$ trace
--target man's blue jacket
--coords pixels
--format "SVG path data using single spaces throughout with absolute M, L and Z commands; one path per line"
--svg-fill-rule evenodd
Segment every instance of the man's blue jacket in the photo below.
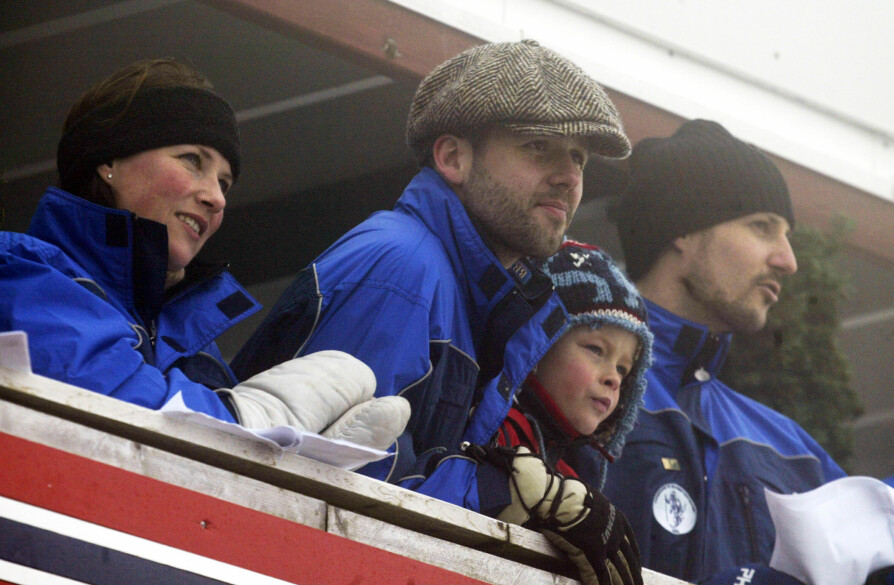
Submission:
M 376 213 L 341 238 L 297 276 L 232 364 L 240 379 L 297 356 L 328 349 L 343 350 L 370 365 L 377 377 L 376 396 L 401 395 L 411 401 L 412 415 L 406 430 L 396 443 L 396 456 L 363 468 L 361 472 L 477 511 L 490 512 L 509 504 L 508 482 L 462 454 L 462 443 L 484 444 L 492 439 L 509 410 L 514 392 L 562 331 L 567 316 L 547 277 L 522 261 L 507 271 L 484 243 L 455 193 L 434 170 L 425 168 L 410 182 L 393 210 Z
M 644 567 L 695 583 L 723 570 L 751 563 L 769 564 L 776 536 L 765 500 L 764 487 L 779 493 L 805 492 L 846 474 L 798 424 L 767 407 L 732 390 L 716 378 L 724 360 L 731 335 L 713 336 L 701 325 L 683 319 L 648 301 L 650 327 L 655 335 L 652 369 L 647 374 L 646 403 L 619 459 L 609 467 L 604 493 L 628 518 L 638 539 Z
M 136 217 L 129 212 L 96 205 L 57 188 L 49 188 L 40 201 L 27 234 L 0 231 L 0 331 L 23 330 L 27 333 L 33 371 L 39 374 L 156 410 L 179 391 L 189 407 L 230 422 L 234 419 L 212 389 L 231 386 L 237 382 L 213 341 L 225 330 L 261 308 L 223 268 L 190 264 L 184 281 L 165 292 L 168 242 L 165 225 Z

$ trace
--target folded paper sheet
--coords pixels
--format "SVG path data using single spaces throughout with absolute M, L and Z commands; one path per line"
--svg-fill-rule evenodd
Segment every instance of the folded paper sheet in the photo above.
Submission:
M 248 429 L 240 425 L 219 420 L 206 414 L 194 411 L 185 404 L 179 392 L 160 409 L 167 416 L 178 417 L 208 427 L 217 429 L 230 434 L 266 444 L 275 449 L 293 453 L 348 470 L 356 469 L 366 464 L 393 455 L 388 452 L 340 440 L 326 438 L 314 433 L 305 432 L 294 427 L 283 426 L 266 429 Z
M 10 331 L 6 332 L 0 332 L 0 365 L 13 370 L 26 373 L 31 373 L 31 364 L 28 344 L 27 335 L 24 331 Z
M 894 490 L 879 480 L 867 477 L 847 477 L 829 483 L 803 494 L 781 495 L 765 490 L 768 505 L 776 530 L 776 540 L 770 566 L 793 576 L 810 585 L 863 585 L 871 571 L 894 565 Z

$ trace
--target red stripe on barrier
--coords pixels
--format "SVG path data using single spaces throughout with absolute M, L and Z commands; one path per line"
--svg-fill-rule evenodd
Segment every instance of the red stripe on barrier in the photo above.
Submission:
M 0 495 L 19 501 L 277 578 L 303 584 L 352 585 L 386 583 L 414 585 L 438 584 L 481 585 L 481 581 L 316 529 L 170 484 L 0 432 L 0 452 L 4 461 L 0 473 Z

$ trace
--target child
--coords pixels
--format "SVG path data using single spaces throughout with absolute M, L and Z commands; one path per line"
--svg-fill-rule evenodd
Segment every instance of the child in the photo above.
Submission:
M 589 479 L 600 489 L 605 479 L 605 465 L 593 462 L 597 458 L 611 460 L 620 454 L 626 434 L 632 429 L 645 389 L 644 374 L 651 361 L 652 333 L 648 330 L 645 306 L 640 295 L 607 254 L 595 247 L 569 240 L 543 265 L 568 312 L 569 324 L 556 342 L 528 376 L 496 437 L 497 446 L 466 448 L 466 452 L 481 463 L 500 469 L 503 480 L 488 481 L 489 486 L 505 485 L 507 476 L 511 503 L 494 514 L 500 520 L 540 530 L 552 542 L 567 553 L 579 570 L 581 581 L 587 585 L 642 585 L 639 551 L 627 520 L 606 498 L 578 479 L 572 461 L 587 463 Z
M 594 246 L 567 240 L 556 254 L 548 259 L 543 269 L 550 277 L 569 315 L 570 325 L 528 377 L 499 433 L 498 444 L 508 446 L 525 446 L 543 457 L 547 465 L 566 476 L 579 476 L 565 458 L 585 446 L 593 446 L 610 462 L 620 454 L 626 434 L 632 429 L 645 389 L 644 374 L 651 361 L 652 334 L 647 325 L 646 312 L 641 296 L 608 255 Z M 605 466 L 601 465 L 596 487 L 601 489 L 605 476 Z

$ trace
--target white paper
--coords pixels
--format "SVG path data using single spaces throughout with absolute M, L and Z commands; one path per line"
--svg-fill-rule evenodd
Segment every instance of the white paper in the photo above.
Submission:
M 877 569 L 894 565 L 894 490 L 879 480 L 867 477 L 848 477 L 834 481 L 802 494 L 782 495 L 765 490 L 766 499 L 776 530 L 776 540 L 770 566 L 793 576 L 810 585 L 863 585 L 870 573 Z
M 23 331 L 9 331 L 7 332 L 0 332 L 0 366 L 10 369 L 26 373 L 32 373 L 27 338 L 27 334 Z
M 206 414 L 192 410 L 183 402 L 182 393 L 177 392 L 160 410 L 164 415 L 179 418 L 208 427 L 223 431 L 229 434 L 265 444 L 276 450 L 291 452 L 344 469 L 353 470 L 371 462 L 380 460 L 393 454 L 380 450 L 341 440 L 327 438 L 289 426 L 283 426 L 266 429 L 248 429 L 238 424 L 220 420 Z

